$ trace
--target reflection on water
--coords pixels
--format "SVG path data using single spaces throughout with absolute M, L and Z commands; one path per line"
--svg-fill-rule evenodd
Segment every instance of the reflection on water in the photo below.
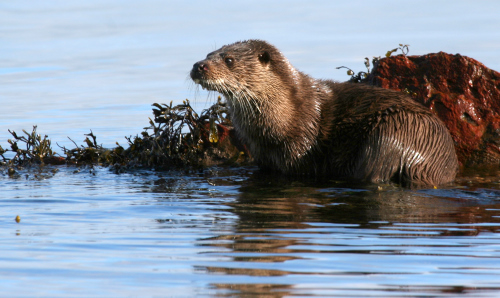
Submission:
M 381 190 L 377 187 L 354 188 L 340 184 L 336 188 L 292 182 L 281 184 L 266 176 L 265 179 L 250 180 L 241 188 L 236 200 L 226 204 L 238 218 L 232 229 L 217 236 L 199 240 L 197 245 L 226 249 L 222 252 L 208 252 L 211 257 L 222 258 L 217 264 L 195 266 L 196 272 L 216 276 L 217 281 L 211 284 L 221 295 L 242 296 L 272 293 L 273 297 L 300 295 L 381 296 L 453 294 L 499 290 L 500 250 L 498 233 L 500 226 L 500 191 L 480 189 L 473 191 L 462 189 L 410 191 L 386 186 L 387 190 Z M 223 182 L 228 178 L 212 179 L 212 183 Z
M 214 169 L 191 173 L 141 171 L 118 174 L 101 168 L 48 167 L 41 170 L 29 169 L 19 170 L 17 176 L 1 175 L 2 195 L 0 210 L 4 222 L 0 231 L 2 235 L 1 277 L 0 286 L 21 296 L 66 296 L 70 295 L 127 296 L 225 296 L 244 297 L 262 295 L 274 297 L 295 296 L 352 296 L 356 297 L 443 296 L 454 297 L 458 294 L 491 296 L 500 292 L 500 189 L 498 180 L 484 183 L 471 179 L 447 189 L 410 190 L 388 185 L 366 185 L 335 181 L 296 181 L 260 174 L 254 168 Z M 22 218 L 19 224 L 13 220 L 17 214 Z

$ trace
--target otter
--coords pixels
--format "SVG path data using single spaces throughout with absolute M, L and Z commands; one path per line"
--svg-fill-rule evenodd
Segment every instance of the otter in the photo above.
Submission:
M 260 167 L 291 175 L 312 175 L 361 180 L 376 183 L 395 182 L 404 185 L 436 185 L 453 182 L 459 167 L 453 141 L 445 125 L 428 109 L 401 92 L 357 83 L 315 79 L 295 69 L 287 59 L 276 47 L 262 40 L 248 40 L 230 44 L 208 54 L 206 58 L 194 64 L 190 74 L 193 81 L 204 89 L 221 93 L 226 99 L 235 131 Z

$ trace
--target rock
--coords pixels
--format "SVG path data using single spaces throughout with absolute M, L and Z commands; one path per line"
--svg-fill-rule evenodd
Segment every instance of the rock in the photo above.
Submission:
M 380 59 L 369 76 L 365 81 L 370 84 L 385 88 L 409 92 L 415 100 L 430 108 L 447 126 L 455 142 L 458 157 L 460 162 L 465 166 L 488 165 L 500 166 L 500 73 L 488 68 L 476 60 L 458 54 L 454 55 L 441 52 L 420 56 L 407 56 L 401 55 Z

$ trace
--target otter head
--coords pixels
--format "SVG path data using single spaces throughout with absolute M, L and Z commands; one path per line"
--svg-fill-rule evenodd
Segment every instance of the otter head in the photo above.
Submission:
M 194 82 L 209 90 L 221 93 L 227 100 L 232 123 L 239 137 L 260 164 L 273 164 L 278 167 L 292 167 L 294 161 L 306 155 L 308 151 L 316 143 L 315 139 L 319 129 L 319 105 L 312 87 L 315 83 L 312 79 L 293 68 L 286 58 L 273 46 L 264 41 L 258 40 L 248 40 L 227 45 L 213 52 L 209 53 L 205 59 L 194 64 L 190 74 Z
M 227 45 L 213 52 L 209 53 L 205 59 L 194 64 L 190 74 L 194 82 L 209 90 L 219 92 L 226 97 L 233 112 L 238 113 L 237 109 L 246 116 L 250 113 L 260 113 L 262 106 L 272 106 L 284 101 L 289 95 L 290 90 L 282 87 L 293 85 L 297 80 L 297 71 L 289 64 L 287 59 L 273 46 L 264 41 L 258 40 L 248 40 Z

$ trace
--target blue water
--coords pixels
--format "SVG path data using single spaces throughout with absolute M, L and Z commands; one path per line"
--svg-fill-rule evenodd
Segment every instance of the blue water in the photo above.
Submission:
M 3 221 L 1 229 L 0 286 L 4 297 L 90 297 L 141 297 L 250 296 L 254 295 L 340 297 L 458 296 L 491 297 L 500 295 L 500 182 L 481 183 L 466 179 L 449 189 L 407 190 L 388 185 L 356 185 L 333 181 L 325 184 L 263 176 L 253 168 L 226 169 L 218 168 L 192 173 L 139 171 L 117 174 L 102 168 L 63 167 L 19 170 L 13 177 L 0 176 L 2 191 L 0 210 Z M 22 219 L 18 224 L 14 219 L 17 215 Z
M 261 296 L 376 297 L 500 297 L 500 172 L 468 174 L 446 189 L 410 190 L 389 186 L 359 185 L 336 181 L 321 184 L 263 176 L 253 168 L 229 169 L 215 168 L 197 172 L 173 172 L 133 171 L 117 174 L 106 168 L 54 167 L 16 169 L 16 175 L 8 176 L 5 168 L 0 170 L 0 245 L 0 297 L 199 297 L 216 296 L 239 297 Z M 317 1 L 313 2 L 289 1 L 188 1 L 21 1 L 0 2 L 0 145 L 7 149 L 8 129 L 18 132 L 38 124 L 38 132 L 52 138 L 54 149 L 62 152 L 55 144 L 73 146 L 68 136 L 80 144 L 91 129 L 104 146 L 126 145 L 125 136 L 139 134 L 148 123 L 152 103 L 179 103 L 188 97 L 198 111 L 209 106 L 217 96 L 197 89 L 187 76 L 192 64 L 222 45 L 247 38 L 262 38 L 278 46 L 295 67 L 317 78 L 349 79 L 345 72 L 334 67 L 345 65 L 357 71 L 364 70 L 363 57 L 381 56 L 400 43 L 410 44 L 410 56 L 442 51 L 469 56 L 496 70 L 500 70 L 499 1 L 376 1 Z

